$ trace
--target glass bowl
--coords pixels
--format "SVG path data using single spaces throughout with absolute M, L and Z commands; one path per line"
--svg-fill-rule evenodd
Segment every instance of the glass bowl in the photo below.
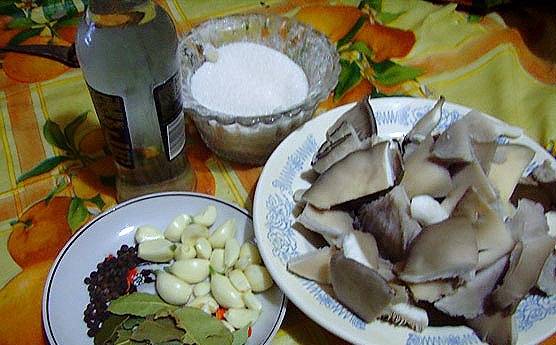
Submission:
M 311 118 L 318 104 L 326 98 L 336 85 L 340 69 L 338 55 L 334 45 L 322 34 L 308 26 L 291 19 L 274 15 L 248 14 L 228 16 L 207 21 L 194 28 L 180 40 L 183 101 L 186 114 L 191 116 L 205 144 L 219 156 L 232 161 L 256 165 L 263 165 L 274 149 L 288 134 Z M 208 109 L 196 101 L 191 92 L 191 78 L 197 69 L 206 61 L 205 50 L 219 47 L 226 44 L 239 41 L 257 43 L 274 49 L 285 54 L 302 68 L 308 79 L 308 94 L 303 102 L 285 111 L 257 116 L 237 116 Z

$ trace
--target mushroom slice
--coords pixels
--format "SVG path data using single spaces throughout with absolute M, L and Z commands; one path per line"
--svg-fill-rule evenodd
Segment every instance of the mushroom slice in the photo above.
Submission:
M 452 183 L 449 171 L 444 167 L 432 161 L 430 151 L 433 144 L 433 138 L 429 134 L 406 160 L 404 158 L 404 175 L 400 184 L 404 186 L 409 197 L 412 198 L 417 195 L 426 194 L 435 197 L 443 197 L 447 195 L 452 188 Z
M 327 131 L 326 136 L 326 140 L 321 146 L 313 158 L 311 162 L 313 166 L 320 160 L 332 152 L 335 147 L 337 147 L 350 136 L 352 141 L 361 143 L 377 133 L 377 124 L 371 107 L 368 101 L 368 97 L 365 97 L 353 107 L 342 115 L 336 121 Z M 337 155 L 337 151 L 334 155 Z M 319 167 L 317 169 L 322 170 Z
M 552 253 L 547 259 L 544 264 L 537 282 L 537 287 L 546 294 L 550 296 L 556 295 L 556 253 Z
M 375 270 L 379 270 L 379 254 L 377 244 L 375 238 L 370 233 L 366 233 L 359 231 L 352 231 L 344 236 L 342 244 L 342 249 L 346 258 L 354 260 L 366 266 Z
M 475 232 L 470 221 L 465 217 L 452 217 L 443 222 L 426 227 L 413 242 L 406 260 L 405 266 L 398 276 L 404 281 L 416 283 L 445 278 L 464 276 L 474 271 L 478 261 L 478 252 Z
M 485 173 L 488 174 L 491 168 L 491 166 L 494 161 L 498 145 L 494 140 L 493 142 L 481 143 L 473 143 L 473 150 L 475 154 L 477 161 Z
M 493 305 L 499 309 L 503 309 L 513 305 L 520 301 L 536 283 L 547 258 L 553 252 L 556 240 L 547 234 L 547 229 L 546 220 L 542 212 L 535 212 L 535 208 L 540 208 L 540 205 L 531 206 L 533 203 L 527 200 L 523 200 L 519 203 L 516 215 L 508 222 L 508 226 L 512 232 L 519 240 L 510 255 L 510 263 L 509 268 L 505 275 L 502 283 L 492 294 Z
M 399 150 L 396 145 L 392 145 L 387 141 L 374 146 L 369 149 L 353 152 L 332 166 L 320 176 L 303 195 L 303 200 L 320 209 L 330 209 L 332 206 L 388 189 L 396 183 L 402 171 L 402 164 Z
M 482 314 L 471 320 L 467 320 L 468 325 L 475 331 L 482 340 L 489 344 L 504 345 L 516 345 L 518 336 L 517 330 L 517 326 L 514 321 L 511 314 L 501 311 L 491 315 Z
M 451 162 L 477 162 L 478 160 L 474 150 L 473 143 L 484 143 L 496 141 L 501 136 L 505 136 L 513 138 L 518 137 L 522 134 L 522 130 L 516 127 L 511 126 L 503 122 L 483 114 L 475 110 L 472 110 L 462 118 L 452 124 L 436 141 L 432 151 L 434 156 L 440 159 Z
M 410 206 L 411 215 L 413 219 L 417 220 L 421 225 L 426 226 L 444 221 L 449 217 L 448 213 L 446 211 L 440 204 L 437 200 L 428 195 L 419 195 L 412 198 Z
M 407 303 L 396 303 L 398 304 L 389 305 L 382 314 L 380 318 L 398 326 L 406 326 L 415 331 L 420 332 L 428 326 L 429 321 L 428 316 L 426 311 L 420 308 Z
M 522 198 L 527 198 L 541 203 L 546 211 L 556 208 L 556 171 L 551 160 L 547 159 L 533 170 L 527 179 L 521 179 L 511 198 L 513 202 Z
M 330 269 L 332 286 L 335 294 L 340 302 L 359 317 L 367 323 L 372 321 L 377 318 L 390 303 L 395 294 L 394 290 L 390 287 L 386 280 L 376 271 L 351 259 L 346 258 L 340 251 L 331 256 Z
M 329 147 L 329 150 L 321 153 L 317 156 L 317 160 L 312 165 L 314 171 L 321 174 L 328 170 L 331 166 L 345 157 L 349 154 L 356 151 L 370 148 L 372 145 L 371 139 L 360 140 L 357 136 L 354 129 L 352 129 L 353 132 L 340 139 Z
M 393 265 L 389 260 L 379 257 L 378 264 L 378 273 L 385 279 L 390 282 L 396 278 L 396 276 L 393 271 L 394 270 L 394 266 Z
M 370 203 L 363 205 L 358 212 L 358 216 L 362 231 L 371 233 L 376 239 L 381 256 L 395 262 L 402 260 L 409 245 L 421 230 L 420 226 L 410 215 L 410 207 L 409 200 L 404 190 L 403 186 L 396 186 L 386 195 Z
M 445 99 L 442 95 L 434 105 L 433 108 L 417 121 L 413 127 L 405 137 L 405 140 L 411 142 L 420 142 L 430 135 L 440 122 L 442 115 L 442 106 L 444 105 Z
M 296 257 L 290 260 L 287 265 L 287 269 L 291 272 L 310 280 L 325 284 L 330 284 L 330 265 L 331 251 L 330 247 L 323 247 L 323 248 L 312 251 Z
M 452 213 L 452 216 L 465 216 L 472 221 L 476 232 L 479 255 L 477 269 L 480 270 L 490 265 L 507 254 L 514 248 L 515 242 L 510 231 L 508 231 L 501 218 L 493 208 L 484 201 L 474 187 L 470 187 L 458 203 L 455 209 Z
M 524 171 L 535 155 L 535 151 L 526 146 L 515 144 L 510 144 L 508 145 L 502 145 L 498 146 L 496 154 L 503 157 L 503 161 L 498 163 L 492 164 L 489 172 L 488 177 L 498 191 L 501 200 L 505 201 L 509 200 Z
M 465 194 L 469 187 L 473 186 L 477 192 L 486 203 L 491 204 L 496 204 L 498 201 L 498 195 L 492 184 L 478 163 L 471 163 L 464 168 L 452 177 L 453 189 L 442 202 L 441 204 L 449 214 L 451 214 L 460 200 Z
M 439 300 L 434 303 L 434 307 L 451 316 L 462 316 L 468 319 L 474 318 L 484 313 L 484 307 L 487 296 L 491 293 L 505 269 L 508 258 L 504 256 L 490 266 L 478 272 L 475 277 L 462 286 L 456 289 L 454 293 Z
M 548 229 L 548 234 L 553 237 L 556 237 L 556 211 L 550 211 L 545 213 L 545 217 L 547 221 Z
M 310 230 L 324 235 L 335 237 L 340 237 L 353 230 L 353 219 L 348 213 L 340 210 L 320 210 L 314 207 L 310 204 L 306 204 L 302 213 L 298 216 L 296 220 L 305 227 Z
M 416 283 L 408 284 L 408 287 L 413 297 L 416 301 L 424 301 L 428 302 L 433 303 L 445 296 L 451 295 L 455 291 L 454 286 L 454 282 L 450 280 L 435 280 L 430 282 Z

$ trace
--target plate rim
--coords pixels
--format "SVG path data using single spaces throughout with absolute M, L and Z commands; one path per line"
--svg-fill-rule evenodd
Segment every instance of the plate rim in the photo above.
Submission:
M 361 339 L 343 329 L 345 327 L 331 327 L 325 323 L 323 317 L 318 313 L 322 311 L 321 309 L 313 310 L 310 305 L 306 304 L 301 297 L 290 294 L 286 280 L 274 279 L 276 283 L 294 304 L 310 319 L 331 333 L 344 340 L 357 344 L 361 343 Z M 253 206 L 253 218 L 255 237 L 265 237 L 267 232 L 264 228 L 264 224 L 259 224 L 261 212 L 258 211 L 259 208 L 264 209 L 263 192 L 261 186 L 263 182 L 262 177 L 272 169 L 276 169 L 276 167 L 271 168 L 269 164 L 265 164 L 261 172 L 255 191 Z M 381 107 L 390 102 L 396 104 L 394 109 L 410 106 L 414 102 L 418 104 L 424 105 L 428 104 L 432 106 L 437 100 L 427 98 L 417 97 L 412 97 L 397 96 L 393 97 L 373 98 L 368 97 L 367 100 L 373 103 L 378 103 Z M 358 102 L 352 102 L 328 110 L 297 129 L 285 138 L 269 157 L 267 163 L 271 161 L 273 156 L 276 152 L 284 150 L 291 138 L 300 133 L 315 120 L 332 112 L 339 113 L 333 116 L 334 120 L 353 106 Z M 473 110 L 479 111 L 486 116 L 499 122 L 506 123 L 506 122 L 480 110 L 456 103 L 446 101 L 444 105 L 448 105 L 464 115 Z M 268 262 L 277 260 L 268 253 L 265 249 L 260 253 L 266 266 L 271 274 L 274 272 L 273 277 L 279 273 L 274 271 L 274 265 Z M 525 140 L 524 145 L 531 146 L 531 143 L 536 146 L 535 153 L 541 150 L 546 153 L 540 144 L 528 136 L 523 132 L 519 138 Z M 549 338 L 551 334 L 541 336 L 532 336 L 534 341 L 541 341 Z M 553 165 L 556 161 L 552 156 Z M 479 337 L 478 339 L 479 343 L 483 343 Z M 515 126 L 517 127 L 523 130 L 521 126 Z M 444 329 L 448 329 L 449 326 L 445 326 Z M 373 344 L 381 345 L 373 341 Z M 280 265 L 285 269 L 285 265 Z M 464 324 L 460 327 L 466 327 Z M 431 337 L 436 334 L 430 334 Z
M 211 200 L 232 208 L 244 215 L 253 225 L 253 233 L 255 239 L 253 216 L 245 209 L 226 200 L 210 195 L 196 192 L 176 191 L 163 192 L 151 193 L 136 197 L 115 205 L 96 216 L 91 220 L 82 226 L 75 232 L 61 249 L 49 270 L 43 289 L 41 301 L 41 319 L 44 333 L 46 334 L 48 342 L 52 345 L 67 345 L 60 342 L 55 338 L 50 319 L 49 302 L 54 276 L 58 268 L 64 257 L 72 245 L 89 229 L 97 222 L 109 216 L 118 210 L 125 207 L 130 204 L 139 203 L 145 200 L 170 196 L 191 197 Z M 261 345 L 268 345 L 272 340 L 280 328 L 286 313 L 288 301 L 286 294 L 280 288 L 281 299 L 279 312 L 272 327 Z

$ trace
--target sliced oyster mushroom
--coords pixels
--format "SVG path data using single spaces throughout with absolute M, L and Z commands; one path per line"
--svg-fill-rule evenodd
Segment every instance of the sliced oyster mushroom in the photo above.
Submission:
M 331 251 L 330 247 L 323 247 L 323 248 L 312 251 L 296 257 L 290 260 L 287 265 L 287 269 L 291 272 L 303 277 L 320 283 L 327 284 L 331 284 L 330 275 L 330 267 Z
M 516 345 L 518 336 L 517 330 L 517 326 L 510 313 L 502 312 L 503 311 L 490 315 L 484 314 L 466 322 L 476 332 L 481 339 L 489 344 L 502 345 Z
M 541 271 L 541 273 L 537 282 L 537 287 L 546 294 L 550 296 L 556 295 L 556 253 L 552 253 L 546 260 Z
M 442 202 L 441 204 L 449 214 L 451 214 L 460 200 L 471 186 L 475 188 L 476 191 L 487 204 L 496 204 L 498 201 L 498 195 L 492 184 L 478 163 L 471 163 L 464 168 L 452 177 L 453 189 Z
M 502 219 L 494 209 L 488 204 L 484 200 L 479 194 L 474 187 L 470 187 L 458 203 L 452 213 L 452 216 L 464 216 L 471 220 L 476 232 L 479 255 L 477 269 L 480 270 L 490 265 L 507 254 L 514 248 L 515 242 L 514 238 L 511 233 L 506 227 Z
M 379 257 L 378 264 L 378 273 L 385 279 L 390 282 L 396 278 L 396 276 L 394 273 L 394 266 L 389 260 Z
M 416 283 L 445 278 L 451 278 L 468 275 L 475 270 L 478 260 L 477 242 L 472 224 L 466 217 L 452 217 L 440 223 L 425 227 L 411 245 L 404 268 L 398 275 L 403 281 Z
M 366 233 L 359 231 L 352 231 L 344 236 L 342 244 L 342 249 L 345 257 L 356 261 L 366 266 L 375 270 L 379 270 L 379 254 L 377 244 L 375 238 L 370 233 Z
M 510 198 L 524 171 L 535 155 L 535 151 L 526 146 L 515 144 L 510 144 L 508 145 L 499 145 L 496 152 L 497 157 L 499 156 L 503 157 L 501 162 L 498 161 L 491 165 L 488 177 L 498 191 L 500 199 L 507 202 Z
M 514 192 L 511 198 L 512 202 L 516 205 L 518 200 L 525 198 L 541 203 L 546 211 L 552 210 L 556 209 L 556 171 L 551 161 L 547 159 L 541 164 L 535 168 L 527 178 L 520 179 L 519 183 Z
M 387 282 L 378 272 L 363 265 L 354 260 L 346 258 L 341 252 L 337 252 L 331 257 L 330 266 L 331 280 L 334 292 L 340 302 L 359 317 L 366 322 L 370 322 L 377 318 L 390 303 L 395 294 L 394 290 L 389 286 Z
M 402 171 L 402 164 L 399 149 L 396 145 L 391 145 L 388 141 L 375 145 L 369 149 L 353 152 L 335 164 L 318 178 L 303 195 L 303 200 L 320 209 L 329 209 L 333 206 L 378 192 L 382 191 L 391 187 L 396 183 Z
M 355 150 L 349 150 L 355 147 L 362 146 L 363 142 L 370 143 L 369 138 L 377 133 L 377 124 L 371 107 L 368 101 L 368 97 L 365 97 L 352 108 L 342 115 L 327 131 L 326 136 L 326 140 L 321 146 L 313 158 L 311 162 L 315 171 L 321 173 L 328 169 L 331 165 Z
M 418 221 L 422 226 L 426 226 L 444 221 L 449 217 L 449 215 L 439 202 L 432 197 L 428 195 L 419 195 L 414 197 L 411 201 L 410 208 L 412 218 Z
M 477 160 L 477 161 L 485 173 L 488 174 L 490 170 L 492 163 L 494 162 L 498 144 L 497 142 L 493 141 L 494 142 L 478 143 L 473 143 L 473 151 Z
M 434 303 L 434 307 L 451 316 L 462 316 L 468 319 L 474 318 L 484 313 L 484 307 L 487 296 L 489 296 L 505 269 L 508 258 L 507 256 L 501 258 L 490 266 L 478 272 L 474 278 L 467 282 L 462 286 L 456 289 L 454 293 L 439 300 Z
M 306 204 L 302 213 L 295 219 L 301 224 L 308 229 L 321 234 L 335 238 L 341 237 L 351 231 L 353 231 L 353 219 L 348 213 L 340 210 L 320 210 L 314 207 L 310 204 Z
M 513 138 L 518 137 L 522 134 L 522 130 L 516 127 L 511 126 L 503 122 L 487 116 L 477 111 L 473 110 L 459 120 L 452 123 L 448 129 L 439 136 L 434 145 L 432 151 L 433 155 L 440 159 L 451 162 L 477 162 L 478 160 L 474 150 L 473 143 L 484 143 L 496 141 L 502 135 Z
M 428 316 L 426 311 L 420 308 L 407 303 L 397 303 L 386 307 L 380 318 L 393 324 L 399 326 L 405 326 L 415 331 L 420 332 L 428 326 L 429 321 Z
M 500 310 L 518 303 L 536 283 L 547 258 L 553 252 L 556 240 L 547 234 L 548 227 L 541 206 L 528 200 L 521 200 L 518 206 L 516 214 L 512 219 L 508 221 L 508 227 L 518 241 L 510 256 L 510 264 L 502 283 L 492 294 L 493 305 Z
M 404 186 L 409 197 L 412 198 L 417 195 L 427 194 L 433 197 L 443 197 L 447 195 L 452 188 L 452 183 L 449 171 L 444 167 L 434 162 L 431 158 L 430 150 L 433 144 L 433 138 L 429 134 L 406 160 L 404 158 L 404 175 L 400 183 Z
M 362 206 L 358 212 L 358 218 L 361 226 L 361 230 L 372 234 L 376 239 L 381 256 L 395 262 L 402 260 L 409 245 L 421 230 L 420 226 L 410 215 L 410 207 L 409 200 L 406 194 L 403 186 L 396 186 L 387 194 L 383 197 Z
M 455 290 L 454 285 L 455 285 L 454 281 L 450 280 L 436 280 L 428 282 L 408 284 L 408 287 L 413 297 L 416 301 L 425 301 L 431 303 L 433 303 L 445 296 L 451 295 Z
M 545 213 L 545 217 L 547 221 L 548 229 L 548 234 L 553 237 L 556 237 L 556 211 L 550 211 Z
M 432 133 L 432 131 L 436 128 L 440 121 L 442 116 L 442 106 L 444 105 L 445 99 L 442 95 L 434 105 L 433 108 L 426 113 L 423 117 L 419 119 L 413 127 L 405 137 L 405 140 L 411 142 L 421 142 Z

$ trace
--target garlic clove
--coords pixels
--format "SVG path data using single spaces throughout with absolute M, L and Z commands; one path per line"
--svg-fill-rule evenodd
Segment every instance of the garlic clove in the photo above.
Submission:
M 167 226 L 164 233 L 164 237 L 169 240 L 173 242 L 180 242 L 182 234 L 186 226 L 192 222 L 192 218 L 188 215 L 182 214 L 173 219 L 171 223 Z
M 193 217 L 193 222 L 196 224 L 202 225 L 206 227 L 209 227 L 213 225 L 216 220 L 217 215 L 217 211 L 215 206 L 213 205 L 208 205 L 202 212 L 198 214 Z
M 218 227 L 209 237 L 209 241 L 213 248 L 224 248 L 225 246 L 226 240 L 234 237 L 236 232 L 236 222 L 233 218 L 228 220 Z
M 242 298 L 240 292 L 235 289 L 228 278 L 218 273 L 211 274 L 211 292 L 213 296 L 220 306 L 227 308 L 243 308 L 245 305 Z
M 135 233 L 135 242 L 139 244 L 143 242 L 164 238 L 164 236 L 156 227 L 148 225 L 146 225 L 138 227 Z
M 186 304 L 192 292 L 191 286 L 185 282 L 171 274 L 161 270 L 156 272 L 156 290 L 160 297 L 166 302 L 170 304 L 177 305 L 181 305 Z
M 273 281 L 269 273 L 265 267 L 260 265 L 255 265 L 251 264 L 245 268 L 244 273 L 254 293 L 255 292 L 262 292 L 268 289 L 273 286 Z
M 169 267 L 169 271 L 176 276 L 186 282 L 190 284 L 195 284 L 201 282 L 206 279 L 209 275 L 209 261 L 204 259 L 191 258 L 193 259 L 180 260 L 175 262 Z
M 175 245 L 169 241 L 163 238 L 159 239 L 143 242 L 138 245 L 138 257 L 145 260 L 159 263 L 163 262 L 167 262 L 173 259 L 174 255 Z

